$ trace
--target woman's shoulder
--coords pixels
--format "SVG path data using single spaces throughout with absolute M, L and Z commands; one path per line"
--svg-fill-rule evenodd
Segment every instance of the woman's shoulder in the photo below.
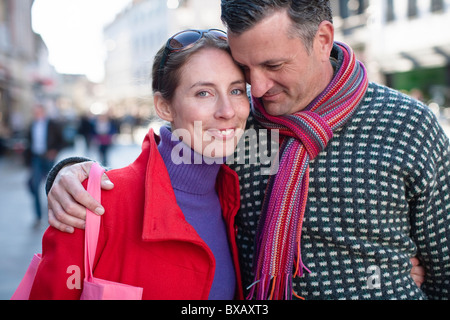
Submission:
M 106 172 L 107 176 L 114 185 L 114 188 L 111 190 L 102 192 L 102 196 L 117 197 L 123 198 L 130 194 L 134 194 L 144 187 L 145 174 L 137 171 L 133 164 L 122 168 L 110 170 Z

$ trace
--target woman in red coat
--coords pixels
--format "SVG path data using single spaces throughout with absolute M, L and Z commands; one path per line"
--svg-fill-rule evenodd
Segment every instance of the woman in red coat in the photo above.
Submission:
M 99 239 L 94 265 L 94 277 L 143 288 L 143 299 L 192 299 L 224 299 L 243 298 L 235 237 L 235 216 L 240 205 L 239 185 L 236 173 L 223 164 L 226 157 L 232 154 L 243 132 L 249 111 L 245 80 L 242 71 L 232 60 L 224 33 L 218 30 L 197 31 L 187 30 L 173 36 L 155 57 L 153 69 L 153 85 L 155 108 L 159 116 L 171 124 L 171 128 L 162 127 L 159 138 L 150 131 L 142 145 L 142 152 L 135 162 L 125 168 L 109 171 L 108 176 L 116 187 L 111 191 L 102 191 L 102 203 L 108 214 L 102 217 Z M 50 227 L 44 235 L 42 257 L 31 293 L 30 299 L 80 299 L 84 274 L 83 262 L 84 252 L 84 231 L 76 230 L 74 234 L 67 234 Z

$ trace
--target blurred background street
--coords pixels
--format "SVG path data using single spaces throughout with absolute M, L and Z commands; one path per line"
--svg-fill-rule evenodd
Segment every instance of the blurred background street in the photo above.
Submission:
M 153 56 L 172 34 L 183 29 L 224 28 L 220 20 L 220 0 L 0 0 L 0 261 L 0 300 L 9 299 L 20 281 L 34 253 L 41 251 L 41 237 L 47 226 L 46 200 L 42 182 L 35 193 L 39 196 L 33 199 L 29 189 L 35 190 L 47 161 L 53 162 L 74 155 L 84 155 L 115 168 L 128 164 L 138 155 L 143 137 L 150 126 L 158 126 L 151 95 L 150 78 Z M 450 137 L 450 31 L 450 0 L 331 0 L 334 19 L 336 41 L 348 42 L 367 69 L 370 80 L 397 89 L 422 101 L 436 114 L 446 132 Z M 43 214 L 40 226 L 36 227 L 35 199 L 42 199 Z M 30 169 L 25 163 L 33 165 L 34 178 L 29 185 Z M 43 138 L 53 147 L 43 151 Z M 35 111 L 42 106 L 45 114 L 38 116 Z M 51 129 L 51 133 L 44 137 L 39 135 Z

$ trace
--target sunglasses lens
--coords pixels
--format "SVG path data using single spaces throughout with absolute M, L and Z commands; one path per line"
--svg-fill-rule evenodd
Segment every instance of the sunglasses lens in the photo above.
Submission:
M 211 29 L 207 30 L 186 30 L 174 35 L 173 37 L 169 39 L 163 54 L 158 72 L 159 76 L 157 77 L 162 78 L 163 70 L 166 63 L 169 55 L 173 52 L 178 51 L 183 51 L 190 48 L 206 34 L 210 35 L 220 40 L 228 41 L 227 35 L 224 31 L 217 29 Z M 158 90 L 162 90 L 160 89 L 161 84 L 162 83 L 158 82 Z
M 199 32 L 195 31 L 186 31 L 178 34 L 171 38 L 169 42 L 169 44 L 170 48 L 174 50 L 181 49 L 198 41 L 202 36 L 203 35 Z
M 212 29 L 207 32 L 207 33 L 213 36 L 218 39 L 227 41 L 225 40 L 229 39 L 227 38 L 227 34 L 223 31 L 215 29 Z

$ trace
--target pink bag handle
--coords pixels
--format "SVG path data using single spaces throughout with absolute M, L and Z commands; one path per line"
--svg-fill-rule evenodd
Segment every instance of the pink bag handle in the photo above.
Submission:
M 100 229 L 101 217 L 87 209 L 85 235 L 85 251 L 84 256 L 85 278 L 89 281 L 91 281 L 93 277 L 93 267 L 98 241 L 99 231 Z M 101 166 L 96 163 L 95 162 L 92 166 L 90 171 L 87 189 L 88 193 L 96 200 L 101 204 L 101 180 L 102 176 L 105 171 Z

